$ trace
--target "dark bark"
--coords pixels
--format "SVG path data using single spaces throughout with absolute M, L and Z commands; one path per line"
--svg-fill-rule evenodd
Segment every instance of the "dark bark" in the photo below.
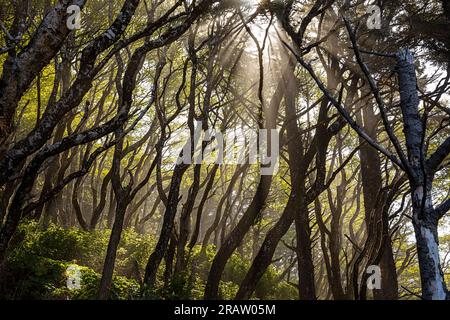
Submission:
M 195 226 L 190 240 L 189 245 L 191 251 L 196 244 L 199 238 L 202 219 L 204 208 L 211 190 L 213 186 L 217 172 L 219 169 L 219 165 L 214 165 L 207 184 L 203 193 L 202 199 L 201 200 L 197 209 L 197 213 Z
M 158 242 L 147 263 L 144 279 L 144 284 L 148 286 L 148 288 L 153 288 L 156 281 L 156 275 L 160 264 L 166 252 L 174 224 L 174 220 L 177 210 L 179 199 L 181 181 L 184 174 L 190 165 L 182 164 L 181 165 L 177 165 L 173 172 L 166 209 L 164 213 L 163 223 Z
M 117 250 L 120 242 L 123 226 L 126 209 L 128 203 L 128 199 L 123 198 L 119 200 L 118 199 L 117 204 L 115 218 L 108 245 L 102 273 L 102 277 L 100 282 L 99 293 L 99 299 L 104 300 L 108 299 L 112 282 Z
M 329 185 L 324 183 L 326 168 L 326 151 L 331 138 L 343 127 L 343 122 L 339 121 L 328 127 L 329 121 L 327 114 L 327 101 L 322 102 L 320 110 L 317 131 L 309 146 L 306 150 L 301 142 L 302 134 L 297 123 L 296 104 L 295 99 L 297 91 L 293 63 L 281 72 L 284 78 L 281 84 L 285 86 L 286 121 L 289 161 L 289 167 L 291 178 L 291 190 L 287 204 L 280 218 L 271 230 L 267 234 L 258 253 L 253 261 L 251 266 L 239 288 L 236 299 L 250 299 L 258 282 L 271 263 L 278 243 L 287 232 L 298 215 L 299 235 L 298 240 L 302 241 L 302 245 L 308 247 L 297 254 L 302 260 L 299 265 L 303 268 L 298 270 L 300 279 L 299 293 L 300 299 L 315 299 L 314 267 L 312 261 L 310 231 L 308 212 L 308 205 L 313 202 L 316 197 Z M 315 156 L 316 158 L 316 179 L 311 188 L 306 191 L 306 175 Z M 308 270 L 313 273 L 308 274 Z
M 377 196 L 383 189 L 381 166 L 381 160 L 378 152 L 368 145 L 360 138 L 362 145 L 360 149 L 361 173 L 361 179 L 363 191 L 366 227 L 368 229 L 377 227 L 370 224 L 372 220 L 376 224 L 381 223 L 382 242 L 381 253 L 380 266 L 382 274 L 381 283 L 381 289 L 374 289 L 373 292 L 375 300 L 393 300 L 398 299 L 398 283 L 389 230 L 389 222 L 383 205 L 378 205 L 377 201 L 382 200 Z M 369 104 L 362 108 L 364 128 L 369 135 L 375 139 L 377 138 L 377 133 L 378 121 L 373 111 L 373 107 Z
M 209 272 L 205 290 L 204 298 L 210 300 L 215 300 L 219 298 L 219 286 L 222 275 L 228 260 L 241 243 L 249 230 L 262 215 L 270 190 L 273 178 L 272 176 L 264 175 L 259 178 L 256 192 L 249 206 L 243 214 L 239 221 L 222 243 L 214 258 Z M 259 91 L 260 109 L 258 123 L 260 128 L 264 127 L 262 117 L 264 112 L 266 119 L 265 128 L 269 130 L 276 128 L 276 120 L 279 112 L 279 108 L 283 97 L 281 86 L 277 86 L 276 92 L 272 97 L 268 106 L 265 108 L 263 93 L 263 78 L 264 78 L 262 61 L 262 55 L 260 45 L 256 44 L 258 48 L 260 64 L 260 82 Z M 267 143 L 268 147 L 267 150 L 271 150 L 271 142 L 269 137 Z M 252 36 L 251 31 L 247 28 L 248 33 Z M 221 236 L 225 236 L 224 231 Z M 272 158 L 276 155 L 271 154 Z
M 15 112 L 18 104 L 22 96 L 45 66 L 47 66 L 61 48 L 66 38 L 71 31 L 67 27 L 67 8 L 74 3 L 73 1 L 65 0 L 59 2 L 53 9 L 48 12 L 33 35 L 29 43 L 21 52 L 16 55 L 15 49 L 11 50 L 8 57 L 4 63 L 2 77 L 0 81 L 0 143 L 3 144 L 11 131 Z M 80 8 L 84 8 L 85 0 L 79 0 L 75 2 Z M 18 6 L 18 9 L 22 15 L 26 12 L 26 8 Z M 24 25 L 24 21 L 18 21 L 16 25 Z M 26 1 L 20 1 L 20 3 L 25 5 Z M 13 34 L 18 33 L 11 30 Z
M 83 49 L 79 71 L 74 82 L 57 103 L 48 107 L 43 115 L 39 125 L 33 130 L 23 139 L 14 144 L 14 146 L 8 150 L 0 160 L 0 185 L 4 184 L 8 179 L 17 169 L 18 164 L 40 148 L 49 140 L 54 129 L 64 115 L 79 105 L 85 95 L 90 89 L 94 78 L 100 69 L 94 67 L 97 57 L 103 52 L 119 40 L 130 22 L 132 17 L 140 0 L 127 0 L 124 4 L 120 14 L 108 30 L 107 30 Z M 66 19 L 64 19 L 64 28 L 66 28 Z M 112 38 L 110 34 L 115 35 Z
M 225 192 L 219 201 L 214 218 L 212 225 L 206 230 L 205 235 L 203 239 L 202 246 L 202 252 L 205 252 L 209 242 L 211 236 L 216 230 L 219 226 L 222 216 L 222 212 L 225 202 L 230 195 L 234 188 L 236 183 L 241 175 L 245 172 L 249 165 L 243 165 L 236 169 L 233 175 Z
M 219 285 L 221 277 L 225 268 L 226 263 L 236 249 L 242 241 L 246 233 L 254 223 L 258 216 L 264 208 L 270 188 L 272 180 L 272 176 L 261 176 L 255 195 L 251 203 L 236 226 L 227 237 L 215 256 L 210 269 L 206 286 L 204 298 L 210 300 L 214 300 L 219 298 Z
M 121 162 L 127 152 L 133 151 L 132 147 L 124 150 L 124 128 L 119 128 L 115 131 L 115 135 L 118 142 L 115 147 L 111 176 L 112 187 L 116 201 L 116 210 L 114 222 L 109 241 L 99 289 L 99 299 L 104 300 L 108 299 L 113 277 L 117 249 L 119 245 L 124 225 L 125 216 L 129 205 L 133 200 L 137 194 L 147 183 L 157 163 L 159 153 L 150 167 L 146 177 L 135 187 L 134 182 L 135 177 L 131 176 L 129 183 L 124 187 L 121 172 Z M 124 76 L 123 87 L 118 88 L 121 92 L 121 102 L 118 113 L 123 113 L 126 118 L 130 111 L 133 100 L 133 92 L 136 86 L 137 76 L 139 69 L 145 58 L 145 53 L 137 49 L 131 58 Z M 149 106 L 153 105 L 157 92 L 156 90 L 158 81 L 166 62 L 165 58 L 165 54 L 163 54 L 156 69 L 153 87 L 153 91 Z M 117 59 L 119 65 L 122 65 L 122 61 L 119 56 Z M 164 135 L 158 143 L 163 143 Z M 130 172 L 126 167 L 124 171 Z

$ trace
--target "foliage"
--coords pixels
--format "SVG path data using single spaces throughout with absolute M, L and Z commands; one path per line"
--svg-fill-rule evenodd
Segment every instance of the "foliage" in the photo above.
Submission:
M 54 299 L 61 300 L 96 299 L 101 276 L 101 269 L 110 231 L 97 231 L 87 232 L 74 228 L 66 229 L 52 224 L 43 230 L 35 221 L 20 226 L 20 232 L 16 237 L 24 236 L 16 247 L 9 253 L 7 261 L 7 281 L 3 281 L 0 295 L 0 299 Z M 132 230 L 125 230 L 118 252 L 110 299 L 140 299 L 140 277 L 135 272 L 137 262 L 139 274 L 143 269 L 154 244 L 153 239 L 139 234 Z M 205 285 L 205 278 L 215 254 L 215 246 L 208 246 L 203 253 L 200 246 L 195 246 L 191 254 L 188 271 L 173 275 L 167 285 L 163 284 L 163 272 L 158 273 L 159 279 L 157 288 L 146 292 L 145 299 L 167 299 L 171 300 L 190 299 L 202 299 Z M 221 299 L 233 299 L 249 265 L 243 257 L 234 253 L 226 266 L 220 289 Z M 277 280 L 278 272 L 270 267 L 257 286 L 255 297 L 259 299 L 273 299 L 277 298 L 290 299 L 295 298 L 295 293 L 288 284 Z M 69 266 L 76 266 L 81 272 L 81 289 L 68 289 L 67 284 Z
M 43 230 L 35 222 L 20 226 L 20 234 L 25 234 L 24 239 L 9 253 L 6 265 L 6 281 L 2 281 L 2 287 L 0 293 L 0 298 L 5 299 L 96 299 L 97 289 L 100 279 L 100 273 L 109 236 L 109 231 L 103 231 L 85 232 L 74 228 L 66 229 L 53 225 Z M 124 240 L 120 249 L 123 257 L 119 262 L 118 275 L 114 277 L 111 292 L 111 299 L 128 299 L 137 297 L 139 292 L 139 286 L 138 281 L 119 275 L 129 269 L 130 259 L 142 257 L 144 251 L 143 244 L 148 243 L 148 239 L 139 239 L 133 231 L 127 231 L 124 236 Z M 69 290 L 66 285 L 67 277 L 66 271 L 68 266 L 78 265 L 82 274 L 82 288 L 78 290 Z

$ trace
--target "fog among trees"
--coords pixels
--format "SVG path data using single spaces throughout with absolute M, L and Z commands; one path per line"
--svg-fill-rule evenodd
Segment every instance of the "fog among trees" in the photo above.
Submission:
M 450 299 L 450 161 L 450 2 L 446 0 L 260 0 L 0 0 L 0 299 L 113 299 L 214 300 L 218 299 L 345 300 Z

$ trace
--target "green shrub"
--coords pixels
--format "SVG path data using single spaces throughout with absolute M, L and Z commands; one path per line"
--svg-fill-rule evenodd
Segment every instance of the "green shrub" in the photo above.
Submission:
M 6 266 L 5 279 L 0 285 L 0 299 L 96 299 L 105 255 L 111 231 L 105 230 L 87 232 L 73 228 L 67 229 L 53 225 L 43 230 L 35 223 L 28 223 L 20 226 L 12 250 L 8 253 Z M 141 295 L 139 284 L 148 258 L 154 247 L 154 240 L 150 237 L 140 235 L 132 230 L 124 230 L 118 250 L 110 299 L 168 299 L 172 300 L 187 299 L 202 299 L 209 271 L 216 252 L 215 245 L 207 246 L 202 253 L 201 246 L 195 246 L 192 251 L 186 250 L 188 264 L 184 271 L 173 275 L 168 283 L 164 283 L 164 262 L 158 272 L 155 288 L 144 288 Z M 235 252 L 226 264 L 219 287 L 219 296 L 224 299 L 233 299 L 250 266 L 250 261 Z M 255 290 L 254 299 L 296 299 L 296 290 L 286 283 L 278 281 L 279 273 L 274 267 L 270 267 L 259 282 Z M 67 289 L 67 268 L 74 264 L 81 272 L 81 288 L 74 290 Z

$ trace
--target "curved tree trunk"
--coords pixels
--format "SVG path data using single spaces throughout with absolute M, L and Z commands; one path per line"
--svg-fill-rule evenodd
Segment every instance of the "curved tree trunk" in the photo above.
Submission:
M 241 243 L 246 233 L 260 214 L 264 207 L 268 196 L 272 180 L 272 176 L 261 176 L 255 195 L 250 205 L 236 226 L 227 237 L 214 258 L 208 276 L 204 298 L 210 300 L 214 300 L 219 298 L 219 286 L 220 280 L 228 260 L 236 249 Z
M 375 217 L 373 221 L 376 223 L 382 222 L 381 232 L 383 237 L 381 251 L 380 267 L 382 275 L 381 280 L 381 289 L 374 289 L 373 292 L 375 300 L 389 300 L 398 299 L 398 284 L 396 271 L 391 240 L 389 232 L 389 225 L 388 218 L 385 214 L 384 206 L 377 204 L 378 199 L 381 200 L 385 198 L 376 196 L 381 192 L 383 187 L 382 183 L 381 162 L 378 152 L 360 139 L 362 144 L 360 149 L 361 169 L 361 178 L 363 191 L 365 215 L 365 220 L 368 228 L 372 228 L 370 224 L 372 212 Z M 377 135 L 377 120 L 370 104 L 362 109 L 364 124 L 364 128 L 369 135 L 375 139 Z

